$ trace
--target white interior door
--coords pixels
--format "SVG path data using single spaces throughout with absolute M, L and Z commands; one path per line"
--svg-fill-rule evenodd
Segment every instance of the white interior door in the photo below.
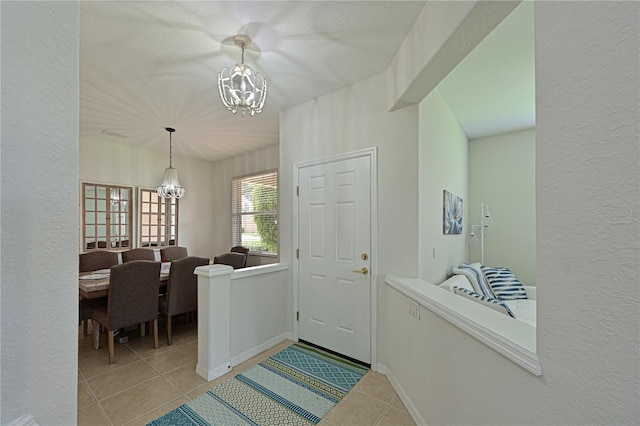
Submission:
M 299 173 L 298 227 L 299 249 L 298 276 L 299 338 L 366 363 L 371 363 L 371 275 L 369 271 L 371 263 L 371 170 L 370 157 L 365 156 L 300 168 Z

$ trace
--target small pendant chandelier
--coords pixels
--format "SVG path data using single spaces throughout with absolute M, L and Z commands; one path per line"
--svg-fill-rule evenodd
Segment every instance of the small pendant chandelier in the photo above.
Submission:
M 165 198 L 174 198 L 179 199 L 184 196 L 185 190 L 180 184 L 178 178 L 177 170 L 172 167 L 172 141 L 171 136 L 175 129 L 171 128 L 166 128 L 166 131 L 169 132 L 170 140 L 170 147 L 169 151 L 170 157 L 170 162 L 169 167 L 165 169 L 164 175 L 162 183 L 156 190 L 158 195 Z
M 251 40 L 247 35 L 239 34 L 234 37 L 234 44 L 242 48 L 242 64 L 236 65 L 230 69 L 226 67 L 222 69 L 218 76 L 218 88 L 221 99 L 225 107 L 235 115 L 240 109 L 244 117 L 247 111 L 251 117 L 262 111 L 266 99 L 267 85 L 266 81 L 261 73 L 255 72 L 249 67 L 244 64 L 244 49 L 251 46 Z

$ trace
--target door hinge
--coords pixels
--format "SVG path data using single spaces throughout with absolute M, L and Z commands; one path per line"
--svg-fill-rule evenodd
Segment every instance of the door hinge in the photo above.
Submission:
M 296 321 L 299 321 L 299 311 L 297 311 L 296 314 Z
M 296 258 L 299 259 L 299 249 L 296 249 Z
M 299 196 L 299 191 L 300 193 L 299 189 L 299 186 L 297 186 L 296 189 L 296 195 Z

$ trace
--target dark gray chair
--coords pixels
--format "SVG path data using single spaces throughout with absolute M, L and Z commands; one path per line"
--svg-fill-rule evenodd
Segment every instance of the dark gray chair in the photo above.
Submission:
M 168 246 L 170 247 L 165 247 L 160 250 L 161 262 L 167 262 L 175 260 L 184 258 L 188 256 L 188 252 L 186 247 L 172 246 Z
M 96 252 L 83 253 L 79 255 L 79 273 L 88 272 L 103 269 L 108 269 L 118 264 L 118 252 L 102 251 L 94 251 Z M 103 305 L 107 303 L 106 297 L 100 297 L 102 298 L 90 299 L 81 298 L 79 301 L 79 323 L 83 323 L 83 333 L 86 337 L 88 334 L 88 325 L 91 315 L 91 310 L 95 307 Z
M 234 253 L 228 252 L 230 253 L 225 253 L 214 257 L 213 264 L 223 264 L 231 266 L 235 269 L 245 268 L 246 262 L 246 255 L 241 253 Z
M 194 273 L 194 269 L 199 266 L 208 265 L 210 259 L 192 256 L 172 261 L 170 272 L 167 284 L 167 294 L 159 298 L 159 310 L 166 318 L 167 340 L 168 345 L 172 345 L 172 317 L 175 316 L 192 312 L 197 310 L 197 277 Z
M 109 364 L 115 363 L 114 344 L 114 331 L 126 326 L 153 321 L 154 350 L 158 347 L 158 291 L 160 276 L 161 263 L 152 261 L 138 260 L 111 267 L 110 282 L 107 304 L 92 309 L 91 314 L 92 319 L 106 328 L 108 332 Z M 100 328 L 97 324 L 94 328 L 95 339 L 99 339 Z
M 108 269 L 117 264 L 118 264 L 118 252 L 102 251 L 96 251 L 92 252 L 79 254 L 79 272 L 87 272 L 102 269 Z
M 146 260 L 155 261 L 155 254 L 153 249 L 136 248 L 126 251 L 121 252 L 123 264 L 124 263 L 136 260 Z
M 242 265 L 243 268 L 247 266 L 248 257 L 250 249 L 242 246 L 235 246 L 231 248 L 230 252 L 235 253 L 241 253 L 245 255 L 245 260 L 243 266 Z

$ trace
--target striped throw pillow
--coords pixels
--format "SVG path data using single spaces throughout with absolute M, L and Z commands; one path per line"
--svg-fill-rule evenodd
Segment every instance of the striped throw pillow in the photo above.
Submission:
M 487 297 L 469 290 L 460 287 L 454 286 L 454 293 L 462 296 L 479 303 L 490 308 L 509 316 L 515 318 L 514 314 L 504 301 L 493 298 Z
M 482 266 L 481 268 L 483 273 L 497 299 L 506 300 L 510 300 L 527 299 L 528 297 L 525 289 L 523 285 L 513 273 L 508 268 L 504 267 L 493 268 L 493 267 Z
M 494 298 L 496 297 L 493 292 L 482 271 L 480 264 L 470 264 L 464 263 L 458 267 L 452 270 L 454 274 L 462 274 L 468 277 L 474 288 L 476 292 L 490 298 Z

